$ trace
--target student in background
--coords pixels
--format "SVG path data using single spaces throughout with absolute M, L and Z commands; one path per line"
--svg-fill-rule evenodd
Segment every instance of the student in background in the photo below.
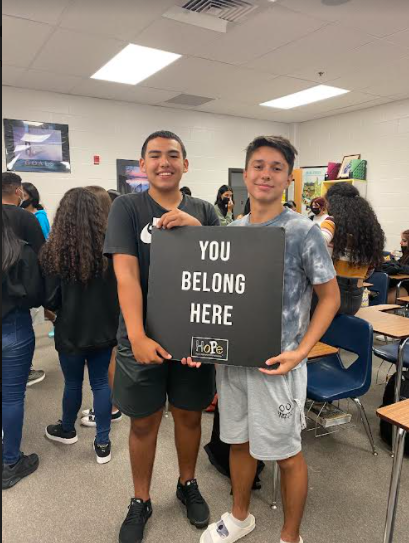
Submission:
M 226 185 L 224 185 L 219 188 L 217 195 L 216 201 L 214 207 L 219 220 L 221 226 L 226 226 L 233 222 L 234 218 L 233 215 L 234 203 L 233 196 L 233 192 L 232 188 Z
M 401 239 L 400 243 L 401 251 L 401 255 L 398 259 L 393 258 L 392 262 L 395 270 L 393 274 L 409 274 L 409 230 L 406 230 L 401 233 Z M 400 280 L 390 279 L 388 297 L 388 303 L 396 303 L 396 287 Z M 409 288 L 409 281 L 405 280 L 400 289 L 400 296 L 408 296 Z
M 111 208 L 113 195 L 115 200 L 117 196 L 99 186 L 89 186 L 85 187 L 96 196 L 101 206 L 106 226 L 107 228 L 109 212 Z M 95 408 L 82 410 L 81 425 L 88 427 L 96 427 L 96 417 Z M 116 347 L 113 347 L 108 373 L 109 385 L 112 392 L 113 387 L 116 365 Z M 111 422 L 118 422 L 122 420 L 122 413 L 116 406 L 112 405 L 112 409 Z
M 325 219 L 328 215 L 326 208 L 326 204 L 325 199 L 321 197 L 317 197 L 312 200 L 310 206 L 312 214 L 310 218 L 314 223 L 320 225 Z
M 116 283 L 112 263 L 102 255 L 106 229 L 106 215 L 97 197 L 84 187 L 69 190 L 62 199 L 56 214 L 49 240 L 42 251 L 40 259 L 45 278 L 46 294 L 45 306 L 57 314 L 55 325 L 55 343 L 65 380 L 62 421 L 47 427 L 45 436 L 51 440 L 70 445 L 78 441 L 75 424 L 82 402 L 82 389 L 85 365 L 87 365 L 93 395 L 96 421 L 96 436 L 94 447 L 98 464 L 105 464 L 111 460 L 111 443 L 109 437 L 111 425 L 111 393 L 108 381 L 108 369 L 113 348 L 116 344 L 116 334 L 118 326 L 119 308 Z
M 180 192 L 185 195 L 190 196 L 192 196 L 192 193 L 190 188 L 186 186 L 181 188 L 180 187 Z
M 22 208 L 34 214 L 40 224 L 42 231 L 44 235 L 45 239 L 48 239 L 50 231 L 50 225 L 47 214 L 43 207 L 40 203 L 40 197 L 39 193 L 37 189 L 32 183 L 25 182 L 22 183 L 24 199 L 21 205 Z
M 14 232 L 16 237 L 28 243 L 32 248 L 37 255 L 45 242 L 45 238 L 40 225 L 35 216 L 20 207 L 24 200 L 22 181 L 20 176 L 11 172 L 2 172 L 2 208 L 8 219 L 10 225 Z M 42 370 L 37 370 L 33 368 L 29 371 L 28 386 L 31 386 L 44 380 L 46 373 Z
M 32 248 L 25 242 L 17 238 L 9 222 L 6 212 L 3 207 L 2 214 L 2 407 L 3 449 L 2 490 L 12 487 L 25 477 L 37 470 L 40 461 L 36 454 L 24 455 L 20 449 L 24 417 L 24 406 L 26 387 L 35 348 L 35 339 L 30 312 L 30 308 L 40 306 L 43 302 L 43 283 L 37 257 Z
M 288 208 L 294 211 L 296 211 L 296 205 L 295 201 L 291 200 L 289 200 L 289 201 L 283 204 L 283 206 Z
M 115 189 L 109 189 L 107 192 L 111 199 L 111 202 L 114 202 L 115 199 L 121 195 L 119 191 Z
M 364 288 L 362 283 L 372 272 L 374 268 L 381 266 L 383 259 L 383 250 L 385 242 L 385 235 L 370 204 L 365 198 L 361 197 L 356 187 L 345 182 L 340 182 L 333 185 L 326 194 L 327 207 L 329 216 L 321 223 L 321 229 L 333 260 L 341 293 L 341 305 L 339 313 L 354 315 L 361 307 Z

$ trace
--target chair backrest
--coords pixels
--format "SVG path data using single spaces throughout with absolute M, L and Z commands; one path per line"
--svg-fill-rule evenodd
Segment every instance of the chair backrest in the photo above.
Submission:
M 345 370 L 349 374 L 360 389 L 355 391 L 356 397 L 361 396 L 369 390 L 371 384 L 372 374 L 372 357 L 373 335 L 373 329 L 371 324 L 364 320 L 354 316 L 344 315 L 337 315 L 321 341 L 328 344 L 358 355 L 357 360 Z
M 366 280 L 374 286 L 369 287 L 370 291 L 377 293 L 377 297 L 370 301 L 370 306 L 378 305 L 382 304 L 386 304 L 388 299 L 389 281 L 389 277 L 386 273 L 380 272 L 375 272 Z

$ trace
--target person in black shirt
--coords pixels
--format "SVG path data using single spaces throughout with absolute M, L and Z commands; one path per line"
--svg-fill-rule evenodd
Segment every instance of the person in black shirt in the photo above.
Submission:
M 9 172 L 2 172 L 2 208 L 16 236 L 30 245 L 37 255 L 45 242 L 45 238 L 38 220 L 32 213 L 20 207 L 24 199 L 24 194 L 21 177 L 15 173 Z M 28 386 L 41 382 L 45 377 L 45 372 L 42 370 L 38 370 L 31 368 L 28 378 Z
M 11 172 L 2 172 L 2 202 L 3 208 L 14 231 L 17 237 L 28 243 L 38 255 L 42 245 L 46 242 L 40 225 L 36 217 L 31 213 L 21 208 L 20 205 L 24 199 L 22 180 L 20 176 Z
M 124 195 L 116 199 L 111 210 L 105 244 L 105 254 L 113 256 L 122 313 L 118 333 L 118 349 L 113 401 L 124 414 L 131 417 L 130 452 L 136 498 L 131 501 L 128 515 L 122 526 L 119 539 L 121 543 L 142 542 L 145 523 L 151 516 L 150 488 L 158 431 L 168 396 L 175 425 L 176 446 L 179 460 L 180 478 L 177 487 L 177 496 L 186 507 L 189 521 L 199 528 L 207 527 L 209 520 L 209 509 L 200 492 L 194 477 L 201 436 L 201 413 L 213 400 L 215 382 L 214 367 L 209 365 L 195 371 L 175 360 L 157 343 L 146 336 L 145 325 L 150 258 L 150 247 L 153 228 L 171 228 L 185 226 L 218 225 L 218 219 L 211 204 L 183 194 L 179 190 L 180 181 L 189 166 L 184 145 L 177 135 L 163 131 L 150 135 L 142 147 L 141 170 L 147 174 L 150 185 L 148 192 Z
M 111 460 L 111 444 L 109 438 L 111 423 L 111 393 L 108 382 L 108 369 L 113 348 L 116 344 L 119 313 L 116 279 L 111 261 L 103 256 L 103 247 L 106 230 L 106 216 L 96 196 L 85 188 L 74 188 L 65 194 L 57 211 L 51 235 L 40 256 L 40 261 L 45 278 L 46 296 L 44 306 L 58 314 L 55 324 L 55 345 L 58 352 L 65 383 L 62 422 L 47 427 L 45 435 L 48 439 L 69 445 L 78 441 L 75 424 L 82 402 L 82 390 L 85 366 L 87 365 L 93 395 L 96 420 L 96 437 L 94 445 L 98 464 L 105 464 Z
M 28 376 L 35 349 L 35 339 L 30 312 L 30 308 L 41 304 L 43 300 L 43 283 L 36 253 L 27 243 L 17 238 L 3 208 L 2 213 L 2 409 L 3 447 L 2 489 L 9 489 L 38 468 L 39 460 L 37 454 L 25 455 L 20 451 L 24 417 L 24 402 Z

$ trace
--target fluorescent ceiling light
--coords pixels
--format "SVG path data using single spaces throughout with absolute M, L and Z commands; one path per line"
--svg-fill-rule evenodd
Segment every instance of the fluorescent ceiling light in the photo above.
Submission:
M 179 59 L 181 55 L 141 46 L 133 44 L 131 44 L 126 47 L 90 78 L 95 79 L 102 80 L 132 85 L 136 85 L 169 65 Z
M 335 87 L 324 85 L 320 85 L 289 95 L 263 103 L 259 105 L 282 109 L 290 109 L 323 100 L 350 92 L 351 91 Z

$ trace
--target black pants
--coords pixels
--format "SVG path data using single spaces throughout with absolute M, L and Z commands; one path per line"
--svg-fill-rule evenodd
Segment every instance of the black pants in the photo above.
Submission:
M 361 280 L 357 278 L 353 278 L 337 276 L 337 280 L 340 291 L 341 300 L 341 304 L 337 314 L 355 315 L 361 307 L 364 289 L 364 287 L 358 287 L 358 282 Z M 311 317 L 314 312 L 318 303 L 318 298 L 314 291 L 311 307 Z

